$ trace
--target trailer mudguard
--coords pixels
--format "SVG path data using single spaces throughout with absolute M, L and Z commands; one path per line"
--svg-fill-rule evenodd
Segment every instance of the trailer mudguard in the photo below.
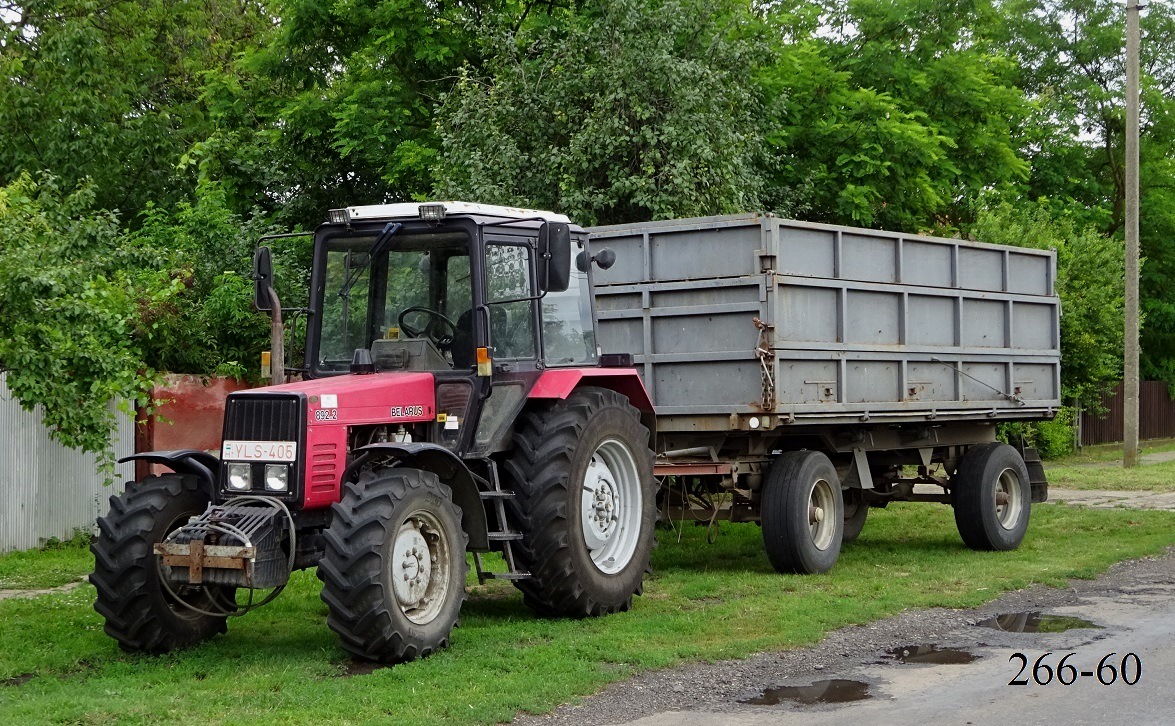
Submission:
M 179 474 L 188 474 L 197 477 L 210 497 L 214 496 L 217 489 L 217 473 L 220 463 L 219 459 L 206 451 L 192 449 L 142 452 L 118 459 L 118 464 L 139 460 L 167 466 Z
M 342 474 L 342 481 L 352 480 L 367 462 L 377 455 L 390 457 L 405 466 L 432 472 L 451 490 L 454 503 L 462 510 L 462 526 L 469 537 L 469 549 L 473 551 L 489 551 L 488 526 L 484 507 L 473 475 L 461 459 L 447 449 L 436 444 L 421 442 L 386 442 L 369 444 L 354 450 L 355 458 Z

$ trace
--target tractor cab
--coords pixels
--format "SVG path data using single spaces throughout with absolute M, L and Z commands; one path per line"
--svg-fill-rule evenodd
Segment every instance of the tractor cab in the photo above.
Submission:
M 597 357 L 588 266 L 574 267 L 571 259 L 586 249 L 586 234 L 559 214 L 463 203 L 381 205 L 332 210 L 331 221 L 316 231 L 307 368 L 311 378 L 350 372 L 356 350 L 368 349 L 374 371 L 423 371 L 470 376 L 492 372 L 530 373 L 548 366 L 594 365 Z

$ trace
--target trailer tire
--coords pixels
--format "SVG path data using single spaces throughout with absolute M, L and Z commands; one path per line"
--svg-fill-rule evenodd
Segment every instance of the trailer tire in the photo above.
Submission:
M 211 499 L 197 478 L 189 475 L 165 474 L 129 484 L 121 495 L 111 496 L 109 513 L 97 520 L 99 535 L 90 543 L 96 566 L 89 579 L 97 591 L 94 609 L 105 618 L 104 631 L 118 642 L 122 649 L 131 652 L 163 653 L 198 643 L 226 631 L 226 618 L 198 613 L 182 605 L 164 587 L 153 546 L 192 517 L 204 513 Z M 178 590 L 190 603 L 205 610 L 217 607 L 217 601 L 231 608 L 236 588 L 221 586 L 189 587 Z
M 648 569 L 658 514 L 649 430 L 640 423 L 639 414 L 625 396 L 607 389 L 584 386 L 553 406 L 531 410 L 522 416 L 514 437 L 514 449 L 504 468 L 516 495 L 510 505 L 523 535 L 514 551 L 520 568 L 531 573 L 531 577 L 515 582 L 527 605 L 542 615 L 586 617 L 630 609 L 633 596 L 642 592 L 644 574 Z
M 987 443 L 971 447 L 964 455 L 952 480 L 952 496 L 956 526 L 965 545 L 973 550 L 1004 551 L 1016 549 L 1022 541 L 1029 523 L 1031 504 L 1031 486 L 1026 465 L 1018 452 L 1010 445 L 999 443 Z
M 865 500 L 863 489 L 851 487 L 842 490 L 842 497 L 844 508 L 844 521 L 842 537 L 842 542 L 853 542 L 859 537 L 866 522 L 870 506 Z
M 434 473 L 410 468 L 395 467 L 362 474 L 359 481 L 345 484 L 342 500 L 332 506 L 331 522 L 324 532 L 325 548 L 317 572 L 324 585 L 320 596 L 328 607 L 327 626 L 339 635 L 342 647 L 357 657 L 383 663 L 402 663 L 423 657 L 448 646 L 451 631 L 458 623 L 460 609 L 465 596 L 467 534 L 461 528 L 461 511 L 452 501 L 451 492 Z
M 824 453 L 816 451 L 795 451 L 781 454 L 771 465 L 762 491 L 761 506 L 762 535 L 767 556 L 775 570 L 782 573 L 817 574 L 828 572 L 838 559 L 843 537 L 844 523 L 844 506 L 841 488 L 835 467 Z

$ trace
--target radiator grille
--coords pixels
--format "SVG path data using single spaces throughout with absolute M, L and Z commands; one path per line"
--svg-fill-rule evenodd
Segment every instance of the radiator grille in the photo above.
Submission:
M 225 413 L 224 440 L 256 441 L 295 441 L 299 440 L 300 418 L 300 401 L 298 397 L 259 396 L 255 397 L 233 395 L 228 398 Z

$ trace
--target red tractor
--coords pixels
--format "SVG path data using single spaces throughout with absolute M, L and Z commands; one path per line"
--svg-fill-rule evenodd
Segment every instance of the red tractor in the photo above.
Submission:
M 627 609 L 641 589 L 654 538 L 656 488 L 650 447 L 655 426 L 651 402 L 627 355 L 602 355 L 596 343 L 591 267 L 607 268 L 616 257 L 607 250 L 591 253 L 584 230 L 551 213 L 463 203 L 410 203 L 336 209 L 316 231 L 303 381 L 232 393 L 226 403 L 220 456 L 197 450 L 149 452 L 130 457 L 168 466 L 174 473 L 148 477 L 114 498 L 94 542 L 96 609 L 106 620 L 105 630 L 127 651 L 163 652 L 193 644 L 226 630 L 226 620 L 275 598 L 294 570 L 317 567 L 331 627 L 351 654 L 378 662 L 405 662 L 446 646 L 464 600 L 468 550 L 481 578 L 508 578 L 523 592 L 525 602 L 541 614 L 584 617 Z M 264 247 L 258 256 L 258 303 L 264 308 L 271 299 L 272 270 Z M 483 571 L 480 553 L 501 552 L 506 572 Z

